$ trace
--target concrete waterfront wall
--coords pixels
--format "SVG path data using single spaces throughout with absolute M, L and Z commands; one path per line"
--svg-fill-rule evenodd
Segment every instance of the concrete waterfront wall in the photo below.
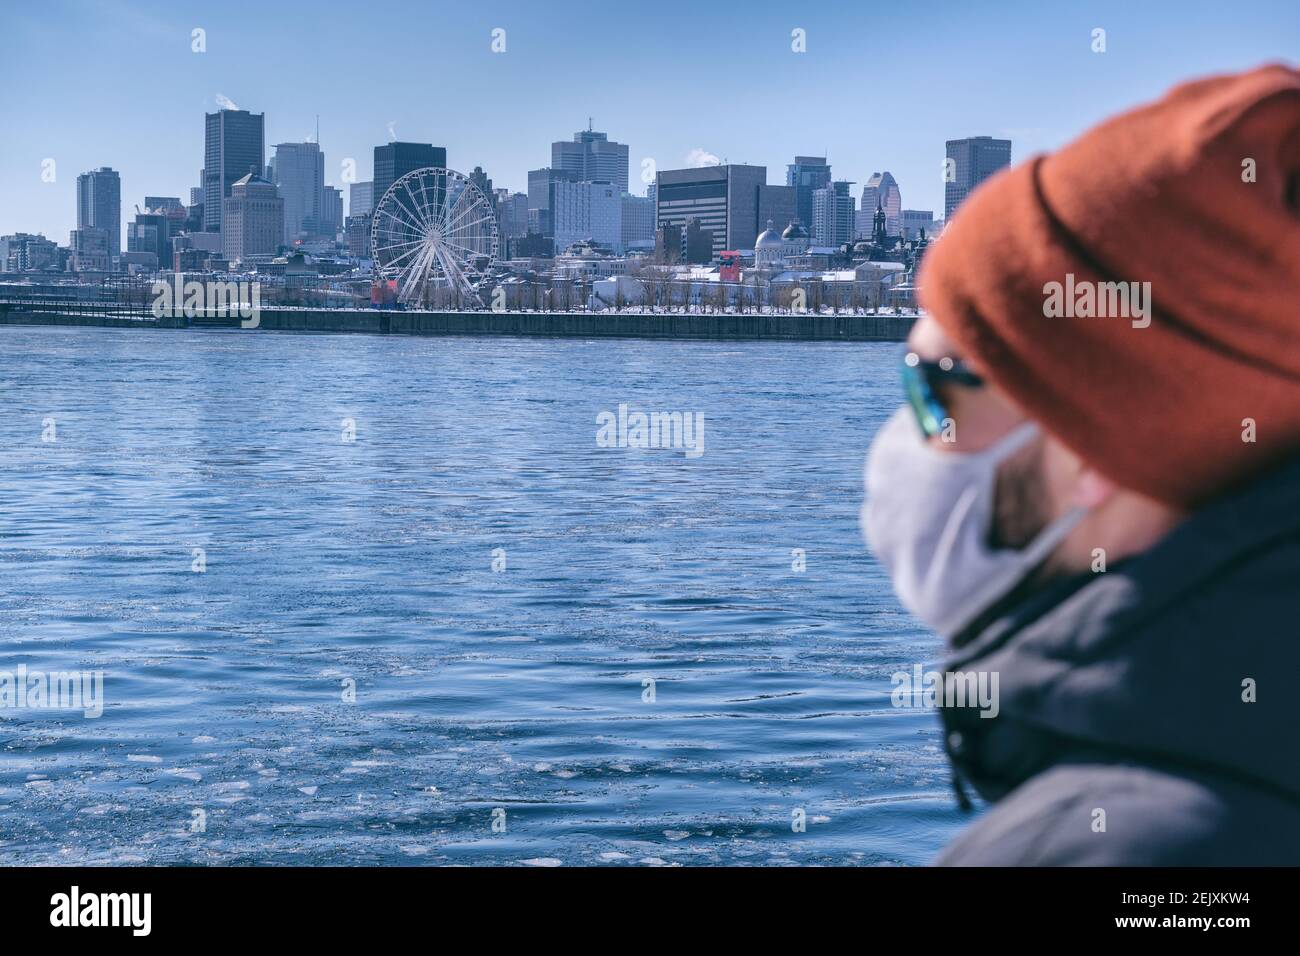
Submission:
M 904 341 L 916 317 L 912 316 L 872 315 L 783 315 L 439 312 L 262 309 L 258 331 L 272 331 L 387 334 L 544 336 L 589 338 L 606 337 L 721 340 L 882 341 Z M 145 319 L 120 316 L 21 311 L 21 306 L 0 304 L 0 324 L 150 328 L 240 328 L 239 319 Z

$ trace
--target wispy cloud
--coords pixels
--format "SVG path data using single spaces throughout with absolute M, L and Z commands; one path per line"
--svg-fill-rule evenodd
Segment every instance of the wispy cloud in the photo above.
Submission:
M 694 148 L 687 153 L 685 161 L 688 168 L 696 168 L 700 167 L 720 165 L 721 161 L 716 155 L 702 148 Z
M 215 101 L 220 109 L 235 110 L 240 108 L 235 103 L 223 94 L 219 92 L 215 94 Z

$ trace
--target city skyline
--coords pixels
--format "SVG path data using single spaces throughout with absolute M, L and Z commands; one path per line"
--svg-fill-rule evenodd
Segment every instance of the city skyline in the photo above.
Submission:
M 939 2 L 866 13 L 850 10 L 790 11 L 754 6 L 741 13 L 698 10 L 671 2 L 634 13 L 575 4 L 544 12 L 509 3 L 438 20 L 440 66 L 400 66 L 421 41 L 416 30 L 388 31 L 381 50 L 358 49 L 348 20 L 320 18 L 281 23 L 289 13 L 235 4 L 220 11 L 180 11 L 152 2 L 121 9 L 75 0 L 58 0 L 39 12 L 10 9 L 0 52 L 17 73 L 41 77 L 0 109 L 6 144 L 0 152 L 0 233 L 33 232 L 63 243 L 75 224 L 77 175 L 106 166 L 120 172 L 124 223 L 145 195 L 186 197 L 197 182 L 206 115 L 229 103 L 266 116 L 265 143 L 312 142 L 319 114 L 326 185 L 345 188 L 343 162 L 354 160 L 357 182 L 372 178 L 372 149 L 393 139 L 446 146 L 449 166 L 466 173 L 480 165 L 497 186 L 525 192 L 527 171 L 548 165 L 550 146 L 590 124 L 629 147 L 630 192 L 644 195 L 646 159 L 661 171 L 720 161 L 767 166 L 769 184 L 778 185 L 796 155 L 826 156 L 836 179 L 864 183 L 874 170 L 892 171 L 910 209 L 944 209 L 941 167 L 946 140 L 986 134 L 1014 140 L 1016 161 L 1066 140 L 1103 115 L 1198 74 L 1246 66 L 1296 49 L 1300 29 L 1281 3 L 1246 4 L 1225 22 L 1209 4 L 1189 4 L 1178 20 L 1108 2 L 1070 11 L 1044 11 L 1019 3 L 991 13 Z M 117 52 L 146 43 L 158 70 L 123 71 Z M 671 76 L 662 64 L 668 56 L 717 65 L 706 75 Z M 394 2 L 373 7 L 377 18 L 433 17 L 424 7 Z M 825 110 L 798 108 L 818 88 L 844 122 L 825 123 Z M 1097 26 L 1107 29 L 1107 52 L 1092 53 L 1089 34 Z M 112 81 L 87 89 L 78 72 L 101 69 Z M 304 37 L 301 45 L 276 44 L 277 24 Z M 865 46 L 857 27 L 871 24 L 879 47 Z M 738 99 L 763 103 L 763 124 Z M 806 52 L 794 52 L 793 30 L 803 30 Z M 54 160 L 54 182 L 43 181 L 44 162 Z M 629 53 L 622 38 L 635 29 L 637 47 Z M 442 98 L 436 92 L 447 75 L 456 78 Z M 386 57 L 383 73 L 371 69 L 377 55 Z M 200 28 L 205 52 L 192 52 Z M 503 52 L 491 52 L 497 28 Z

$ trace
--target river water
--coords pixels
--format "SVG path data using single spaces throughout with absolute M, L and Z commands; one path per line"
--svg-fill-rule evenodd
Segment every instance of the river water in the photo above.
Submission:
M 940 657 L 939 643 L 902 612 L 858 534 L 862 459 L 873 431 L 897 404 L 896 345 L 432 338 L 4 327 L 0 344 L 0 672 L 102 672 L 102 715 L 48 707 L 0 707 L 0 849 L 7 863 L 470 864 L 922 864 L 960 828 L 934 713 L 891 707 L 891 674 Z M 601 446 L 596 418 L 619 408 L 703 415 L 703 450 Z

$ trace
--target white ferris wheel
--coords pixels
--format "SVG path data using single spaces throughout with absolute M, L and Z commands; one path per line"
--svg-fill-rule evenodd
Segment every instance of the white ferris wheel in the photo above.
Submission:
M 457 171 L 439 167 L 429 167 L 411 171 L 393 182 L 374 207 L 371 228 L 371 244 L 376 276 L 395 283 L 398 302 L 427 309 L 430 305 L 483 307 L 478 289 L 494 263 L 498 250 L 498 228 L 493 204 L 476 183 Z

